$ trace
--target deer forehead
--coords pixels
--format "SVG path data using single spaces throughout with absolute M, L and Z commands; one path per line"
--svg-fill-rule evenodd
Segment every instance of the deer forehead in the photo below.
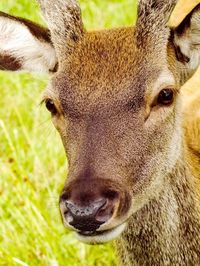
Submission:
M 172 73 L 168 69 L 166 57 L 167 57 L 166 48 L 163 48 L 163 53 L 159 53 L 159 59 L 158 61 L 156 49 L 150 52 L 149 47 L 145 48 L 137 47 L 136 41 L 134 41 L 134 28 L 123 28 L 119 29 L 109 30 L 104 31 L 87 33 L 83 40 L 78 44 L 76 49 L 72 55 L 65 62 L 60 65 L 58 73 L 52 78 L 50 89 L 57 92 L 57 99 L 63 104 L 65 109 L 70 106 L 82 109 L 93 107 L 100 106 L 100 108 L 109 104 L 109 107 L 117 105 L 121 107 L 130 101 L 140 102 L 147 95 L 153 95 L 163 86 L 173 85 L 174 82 Z

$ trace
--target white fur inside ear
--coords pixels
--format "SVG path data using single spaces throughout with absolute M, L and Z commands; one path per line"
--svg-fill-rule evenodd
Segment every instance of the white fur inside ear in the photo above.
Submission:
M 188 71 L 194 72 L 198 67 L 200 63 L 200 6 L 196 6 L 198 7 L 193 11 L 192 12 L 190 19 L 190 23 L 189 24 L 186 20 L 185 25 L 180 26 L 183 27 L 181 35 L 180 33 L 175 33 L 175 40 L 174 38 L 175 43 L 180 49 L 181 53 L 185 56 L 189 58 L 189 63 L 185 66 L 190 70 Z M 184 23 L 183 21 L 182 24 Z
M 44 72 L 48 73 L 50 69 L 53 70 L 57 62 L 55 51 L 51 43 L 48 43 L 42 40 L 37 39 L 29 30 L 25 25 L 19 22 L 6 17 L 0 17 L 0 56 L 5 54 L 14 57 L 18 62 L 19 60 L 22 66 L 20 70 L 24 70 L 34 72 Z
M 193 71 L 197 69 L 199 65 L 200 61 L 200 35 L 198 34 L 188 34 L 188 35 L 180 37 L 179 36 L 175 36 L 175 41 L 176 45 L 180 48 L 181 53 L 189 58 L 189 61 L 188 66 L 191 71 Z

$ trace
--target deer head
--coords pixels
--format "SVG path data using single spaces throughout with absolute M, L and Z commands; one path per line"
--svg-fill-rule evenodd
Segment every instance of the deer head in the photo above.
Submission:
M 199 65 L 200 51 L 200 6 L 196 7 L 176 28 L 170 28 L 167 23 L 176 1 L 172 0 L 139 0 L 138 19 L 135 27 L 88 32 L 84 28 L 82 21 L 80 8 L 76 0 L 39 0 L 40 5 L 49 28 L 48 30 L 26 20 L 9 16 L 3 13 L 0 14 L 0 69 L 52 72 L 53 74 L 44 95 L 44 99 L 47 109 L 51 112 L 53 122 L 61 135 L 69 163 L 69 176 L 60 198 L 60 209 L 64 224 L 75 231 L 80 240 L 89 243 L 98 243 L 111 240 L 119 235 L 123 231 L 130 216 L 134 214 L 152 199 L 158 196 L 164 188 L 169 174 L 183 155 L 183 144 L 179 93 L 181 85 L 191 76 Z

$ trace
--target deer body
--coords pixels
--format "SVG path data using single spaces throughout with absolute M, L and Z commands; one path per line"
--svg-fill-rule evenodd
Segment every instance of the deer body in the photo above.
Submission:
M 166 25 L 176 1 L 172 0 L 139 0 L 138 19 L 135 27 L 89 32 L 84 29 L 79 6 L 75 0 L 59 0 L 54 3 L 48 0 L 39 0 L 50 31 L 26 21 L 0 13 L 1 36 L 4 41 L 0 46 L 0 61 L 2 69 L 15 70 L 41 70 L 54 73 L 44 95 L 44 101 L 52 116 L 53 122 L 60 134 L 69 159 L 69 177 L 60 197 L 60 208 L 64 225 L 74 230 L 78 239 L 90 244 L 107 242 L 117 238 L 116 245 L 122 264 L 127 266 L 136 265 L 200 265 L 200 161 L 198 141 L 200 137 L 199 126 L 192 122 L 188 115 L 190 108 L 181 110 L 180 88 L 194 73 L 200 62 L 200 6 L 196 7 L 175 29 Z M 28 39 L 28 49 L 24 49 L 24 44 L 19 42 L 16 48 L 12 41 L 19 37 L 21 29 Z M 196 106 L 198 111 L 200 106 L 197 102 Z

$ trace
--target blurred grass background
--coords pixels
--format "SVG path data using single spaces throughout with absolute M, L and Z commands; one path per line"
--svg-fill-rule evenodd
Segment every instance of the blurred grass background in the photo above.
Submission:
M 111 245 L 90 247 L 80 243 L 74 238 L 72 233 L 65 230 L 61 222 L 58 206 L 58 198 L 67 174 L 67 163 L 60 139 L 50 120 L 50 116 L 43 106 L 40 106 L 41 94 L 46 85 L 48 77 L 28 74 L 4 73 L 0 71 L 0 198 L 0 265 L 8 266 L 12 265 L 85 266 L 112 266 L 117 265 Z M 85 26 L 90 29 L 128 25 L 132 25 L 136 15 L 136 0 L 82 0 L 81 4 Z M 24 0 L 0 0 L 0 10 L 17 16 L 21 16 L 37 22 L 43 23 L 36 1 Z

